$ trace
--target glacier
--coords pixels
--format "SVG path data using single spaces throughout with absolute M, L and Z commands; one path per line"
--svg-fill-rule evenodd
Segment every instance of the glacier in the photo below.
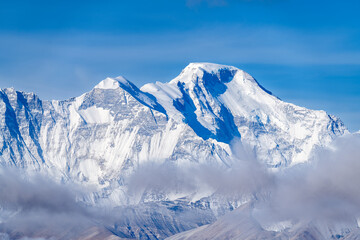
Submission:
M 135 226 L 137 234 L 142 231 L 146 237 L 160 238 L 206 224 L 212 223 L 220 215 L 237 207 L 239 202 L 217 204 L 219 197 L 213 197 L 213 192 L 203 193 L 195 197 L 193 192 L 180 192 L 175 194 L 142 192 L 132 195 L 127 192 L 127 179 L 138 169 L 147 164 L 169 165 L 181 168 L 205 164 L 224 169 L 231 169 L 234 163 L 233 141 L 238 140 L 250 147 L 256 156 L 269 169 L 285 169 L 310 160 L 317 149 L 328 145 L 336 138 L 349 132 L 340 119 L 323 111 L 307 109 L 281 100 L 263 87 L 249 74 L 235 67 L 209 63 L 191 63 L 174 79 L 166 83 L 159 82 L 147 84 L 139 88 L 124 77 L 107 78 L 83 95 L 66 100 L 41 100 L 36 94 L 17 91 L 12 88 L 0 89 L 0 162 L 3 167 L 13 167 L 22 169 L 27 172 L 44 174 L 59 182 L 73 182 L 92 189 L 91 193 L 79 198 L 88 205 L 117 207 L 120 212 L 129 211 L 129 205 L 133 215 L 117 224 L 118 233 L 131 237 L 135 232 L 124 226 Z M 140 227 L 143 223 L 138 219 L 150 213 L 145 209 L 152 209 L 152 204 L 156 204 L 174 222 L 175 226 L 169 227 L 166 220 L 156 220 L 161 227 L 149 223 L 151 217 L 147 215 L 145 222 L 154 228 L 166 230 L 157 234 Z M 183 207 L 185 212 L 189 209 L 197 209 L 199 218 L 190 223 L 175 214 L 169 205 L 175 209 Z

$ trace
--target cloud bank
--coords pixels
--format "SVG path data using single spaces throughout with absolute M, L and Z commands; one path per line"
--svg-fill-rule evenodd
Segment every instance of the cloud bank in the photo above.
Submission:
M 359 186 L 360 180 L 360 136 L 354 135 L 337 139 L 333 144 L 332 149 L 321 150 L 317 155 L 317 160 L 311 164 L 307 164 L 289 169 L 277 177 L 277 181 L 276 188 L 272 190 L 272 194 L 268 206 L 271 214 L 284 220 L 288 219 L 306 221 L 325 221 L 332 222 L 353 221 L 360 216 L 360 190 Z
M 314 161 L 278 171 L 270 171 L 262 163 L 258 161 L 251 148 L 236 140 L 231 146 L 235 156 L 230 169 L 212 165 L 190 165 L 185 168 L 180 168 L 173 164 L 161 164 L 151 163 L 143 165 L 127 179 L 129 197 L 138 198 L 139 202 L 145 200 L 146 196 L 169 196 L 181 197 L 188 196 L 207 196 L 212 194 L 222 197 L 222 201 L 237 199 L 247 199 L 247 203 L 253 206 L 252 216 L 264 227 L 283 222 L 289 222 L 288 228 L 295 225 L 300 226 L 314 223 L 351 226 L 356 225 L 356 219 L 360 217 L 360 190 L 358 186 L 360 181 L 360 134 L 350 134 L 334 141 L 331 147 L 319 150 Z M 70 185 L 60 185 L 42 176 L 31 176 L 9 169 L 1 169 L 0 174 L 0 196 L 1 216 L 0 231 L 11 238 L 32 237 L 32 238 L 58 236 L 62 234 L 79 234 L 86 229 L 97 227 L 111 226 L 119 219 L 126 217 L 126 211 L 114 210 L 113 214 L 118 215 L 110 217 L 102 214 L 102 210 L 87 206 L 76 200 L 76 196 L 82 194 L 76 188 Z M 197 212 L 186 212 L 188 219 L 196 219 L 190 215 Z M 133 217 L 130 213 L 129 220 Z
M 252 150 L 247 146 L 242 144 L 239 140 L 235 140 L 232 147 L 235 156 L 231 168 L 226 168 L 222 165 L 206 164 L 190 164 L 186 167 L 179 168 L 176 164 L 170 163 L 159 164 L 155 162 L 151 162 L 140 167 L 130 177 L 127 181 L 129 194 L 151 194 L 158 193 L 171 194 L 175 195 L 179 194 L 184 196 L 196 193 L 205 196 L 209 194 L 219 194 L 231 197 L 238 196 L 239 198 L 250 195 L 255 195 L 268 189 L 273 184 L 274 178 L 263 165 L 258 162 Z
M 55 183 L 54 181 L 44 176 L 38 175 L 29 175 L 21 171 L 10 168 L 4 168 L 0 170 L 0 204 L 1 208 L 0 215 L 1 220 L 0 225 L 0 230 L 4 235 L 4 239 L 7 235 L 11 239 L 37 239 L 41 237 L 49 238 L 55 236 L 59 236 L 71 238 L 88 228 L 97 226 L 95 218 L 102 220 L 102 215 L 96 209 L 88 207 L 76 200 L 76 194 L 83 193 L 73 185 L 64 185 Z
M 191 166 L 185 169 L 179 169 L 174 165 L 161 165 L 151 164 L 141 167 L 129 180 L 129 190 L 143 194 L 163 192 L 177 194 L 182 193 L 189 194 L 203 191 L 209 193 L 218 194 L 226 198 L 236 196 L 240 198 L 250 196 L 255 207 L 254 213 L 259 221 L 267 225 L 278 222 L 289 221 L 293 223 L 299 223 L 322 222 L 327 224 L 338 223 L 354 223 L 360 216 L 360 190 L 359 186 L 360 180 L 360 135 L 349 135 L 336 140 L 330 148 L 318 150 L 314 161 L 299 165 L 286 169 L 274 172 L 267 169 L 256 158 L 248 147 L 244 146 L 238 142 L 233 144 L 233 149 L 236 157 L 230 170 L 209 165 Z

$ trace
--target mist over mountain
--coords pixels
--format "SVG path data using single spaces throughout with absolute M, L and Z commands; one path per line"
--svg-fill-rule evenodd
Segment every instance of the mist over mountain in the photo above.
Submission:
M 349 133 L 340 119 L 323 111 L 312 110 L 284 102 L 262 86 L 249 74 L 235 67 L 208 63 L 191 63 L 174 79 L 167 83 L 150 83 L 139 88 L 124 77 L 107 78 L 83 95 L 63 101 L 43 101 L 33 93 L 26 93 L 9 88 L 0 90 L 0 161 L 2 168 L 0 176 L 0 229 L 9 239 L 34 238 L 79 239 L 162 239 L 174 235 L 172 239 L 252 239 L 256 238 L 303 239 L 355 238 L 358 232 L 359 200 L 357 175 L 359 168 L 359 135 Z

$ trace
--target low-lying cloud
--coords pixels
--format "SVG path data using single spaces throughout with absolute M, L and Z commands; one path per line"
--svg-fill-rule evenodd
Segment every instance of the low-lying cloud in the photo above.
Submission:
M 220 194 L 225 197 L 240 196 L 251 196 L 255 199 L 254 203 L 257 218 L 262 222 L 270 223 L 285 221 L 308 223 L 314 221 L 330 223 L 339 223 L 354 222 L 360 215 L 360 190 L 359 186 L 360 180 L 360 135 L 349 135 L 336 140 L 330 148 L 318 150 L 313 161 L 274 172 L 267 169 L 256 158 L 249 147 L 244 146 L 238 142 L 233 144 L 233 151 L 236 157 L 231 168 L 227 169 L 212 165 L 190 166 L 186 169 L 178 168 L 174 165 L 149 164 L 142 167 L 129 179 L 129 190 L 133 192 L 139 191 L 143 194 L 157 192 L 190 194 L 194 192 L 202 192 Z
M 289 169 L 278 175 L 275 187 L 272 192 L 268 207 L 272 215 L 284 219 L 311 221 L 316 220 L 333 222 L 346 221 L 350 221 L 360 217 L 360 190 L 359 186 L 360 180 L 360 136 L 346 136 L 336 140 L 333 144 L 332 149 L 324 149 L 318 152 L 316 160 L 312 163 L 302 165 Z
M 1 210 L 0 214 L 1 220 L 0 227 L 0 231 L 8 235 L 10 239 L 24 239 L 28 237 L 36 239 L 40 237 L 65 236 L 71 237 L 73 233 L 75 235 L 80 231 L 96 224 L 93 220 L 97 214 L 94 210 L 75 200 L 77 194 L 81 193 L 72 185 L 61 185 L 44 176 L 38 175 L 29 175 L 21 171 L 10 168 L 5 168 L 0 170 L 0 202 Z
M 216 165 L 212 164 L 199 164 L 197 163 L 179 167 L 173 163 L 160 163 L 152 162 L 142 165 L 128 180 L 128 189 L 130 194 L 151 194 L 155 193 L 176 194 L 190 195 L 196 193 L 203 193 L 207 194 L 212 193 L 221 194 L 225 196 L 237 196 L 254 195 L 268 189 L 273 183 L 273 177 L 262 164 L 257 161 L 255 155 L 249 147 L 243 145 L 239 140 L 233 143 L 233 151 L 237 157 L 234 158 L 231 168 L 226 168 L 221 164 Z
M 177 197 L 198 195 L 203 196 L 214 194 L 222 196 L 223 200 L 246 197 L 250 197 L 251 204 L 254 208 L 253 215 L 262 226 L 269 225 L 279 222 L 289 221 L 293 224 L 300 223 L 322 222 L 327 224 L 348 223 L 354 224 L 360 215 L 360 174 L 360 134 L 338 138 L 329 148 L 319 150 L 314 161 L 274 172 L 269 170 L 258 160 L 251 148 L 237 141 L 232 144 L 232 149 L 234 156 L 231 169 L 209 164 L 201 165 L 196 164 L 178 167 L 175 163 L 166 163 L 162 164 L 150 163 L 143 165 L 124 181 L 128 186 L 128 196 L 138 198 L 138 202 L 144 201 L 144 196 L 157 196 L 159 200 L 167 196 L 173 196 Z M 0 231 L 11 238 L 16 235 L 18 240 L 24 237 L 50 237 L 66 233 L 76 234 L 90 227 L 114 224 L 116 218 L 124 217 L 121 211 L 116 212 L 114 219 L 102 214 L 100 209 L 87 206 L 77 200 L 77 196 L 83 194 L 73 185 L 58 184 L 44 176 L 26 175 L 22 172 L 4 168 L 0 172 L 0 200 L 1 212 Z

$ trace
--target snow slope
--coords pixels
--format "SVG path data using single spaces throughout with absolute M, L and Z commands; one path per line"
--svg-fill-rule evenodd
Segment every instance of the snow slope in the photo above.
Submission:
M 219 142 L 230 143 L 233 138 L 241 136 L 242 141 L 248 143 L 254 147 L 259 157 L 268 163 L 272 167 L 287 166 L 306 161 L 310 158 L 314 148 L 328 144 L 335 136 L 342 135 L 346 130 L 341 121 L 323 111 L 315 111 L 284 102 L 274 96 L 260 85 L 255 79 L 245 72 L 234 67 L 207 63 L 192 63 L 185 68 L 178 77 L 167 83 L 148 84 L 142 87 L 142 91 L 148 92 L 155 96 L 160 104 L 164 106 L 170 117 L 184 121 L 193 129 L 196 134 L 205 140 L 214 139 Z

